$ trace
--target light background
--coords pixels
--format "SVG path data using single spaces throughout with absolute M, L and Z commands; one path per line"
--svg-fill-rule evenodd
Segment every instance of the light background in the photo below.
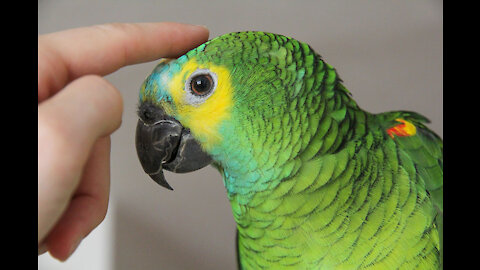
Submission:
M 368 1 L 303 1 L 281 0 L 269 1 L 247 0 L 242 1 L 208 0 L 129 1 L 67 0 L 62 1 L 38 0 L 38 34 L 109 22 L 131 22 L 174 21 L 205 25 L 210 29 L 210 38 L 230 32 L 245 30 L 259 30 L 283 34 L 308 43 L 330 64 L 334 66 L 361 107 L 371 112 L 394 110 L 414 110 L 426 116 L 433 122 L 429 126 L 443 138 L 443 2 L 439 0 L 409 1 L 372 0 Z M 157 185 L 144 174 L 136 155 L 134 141 L 138 90 L 143 80 L 155 66 L 155 62 L 126 67 L 105 77 L 121 91 L 124 99 L 123 125 L 112 137 L 111 166 L 111 196 L 108 213 L 104 222 L 87 237 L 69 260 L 63 264 L 45 254 L 38 257 L 38 269 L 52 270 L 61 269 L 118 270 L 153 269 L 235 269 L 234 223 L 220 175 L 211 166 L 190 174 L 177 175 L 167 172 L 166 176 L 175 191 L 171 192 Z

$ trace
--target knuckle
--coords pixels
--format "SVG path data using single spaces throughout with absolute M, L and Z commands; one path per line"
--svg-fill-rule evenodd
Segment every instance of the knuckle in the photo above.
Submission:
M 89 92 L 93 106 L 97 110 L 97 114 L 103 115 L 110 119 L 118 119 L 115 129 L 120 126 L 122 111 L 123 113 L 123 99 L 120 91 L 109 82 L 101 76 L 95 75 L 86 75 L 80 79 L 86 84 L 81 87 Z
M 128 24 L 124 23 L 114 22 L 110 22 L 112 23 L 107 23 L 94 26 L 105 31 L 125 31 L 126 28 L 128 28 Z
M 110 34 L 117 34 L 121 35 L 126 34 L 139 27 L 137 26 L 139 25 L 129 23 L 125 23 L 113 22 L 111 23 L 102 24 L 98 25 L 95 25 L 94 28 L 107 33 Z
M 83 87 L 87 90 L 95 93 L 91 93 L 100 96 L 101 101 L 108 101 L 107 105 L 111 104 L 117 107 L 119 106 L 122 107 L 123 105 L 123 100 L 121 95 L 119 91 L 112 84 L 102 77 L 98 75 L 87 75 L 81 78 L 84 84 L 88 84 Z

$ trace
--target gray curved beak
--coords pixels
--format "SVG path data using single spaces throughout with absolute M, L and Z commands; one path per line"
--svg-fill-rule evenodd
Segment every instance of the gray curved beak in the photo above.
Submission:
M 175 119 L 165 114 L 161 108 L 151 103 L 144 103 L 140 105 L 138 113 L 140 118 L 137 124 L 135 141 L 136 145 L 137 154 L 144 171 L 158 184 L 168 189 L 173 190 L 166 180 L 163 173 L 163 169 L 178 173 L 184 173 L 194 171 L 209 165 L 212 161 L 211 157 L 202 150 L 199 144 L 190 133 L 188 129 L 186 129 Z

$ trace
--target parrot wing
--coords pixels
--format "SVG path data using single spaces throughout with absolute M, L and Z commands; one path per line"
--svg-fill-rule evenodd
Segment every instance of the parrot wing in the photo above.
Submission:
M 404 111 L 386 113 L 390 127 L 386 131 L 397 143 L 399 150 L 402 150 L 413 162 L 417 175 L 423 179 L 426 191 L 436 211 L 435 222 L 439 235 L 440 251 L 443 262 L 443 142 L 441 138 L 427 127 L 424 124 L 430 122 L 427 118 L 414 112 Z M 408 124 L 412 124 L 414 127 L 402 133 L 402 128 L 405 129 Z

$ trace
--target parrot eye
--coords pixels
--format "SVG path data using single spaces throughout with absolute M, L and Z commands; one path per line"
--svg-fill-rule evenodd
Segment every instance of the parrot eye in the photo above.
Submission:
M 211 76 L 207 74 L 205 76 L 203 73 L 192 78 L 190 85 L 190 87 L 193 93 L 199 95 L 203 95 L 207 93 L 212 89 L 213 85 L 213 80 Z
M 187 101 L 192 104 L 198 104 L 203 102 L 212 94 L 215 89 L 217 85 L 217 78 L 216 74 L 206 69 L 201 69 L 194 71 L 186 81 L 185 84 L 185 89 L 187 93 Z

